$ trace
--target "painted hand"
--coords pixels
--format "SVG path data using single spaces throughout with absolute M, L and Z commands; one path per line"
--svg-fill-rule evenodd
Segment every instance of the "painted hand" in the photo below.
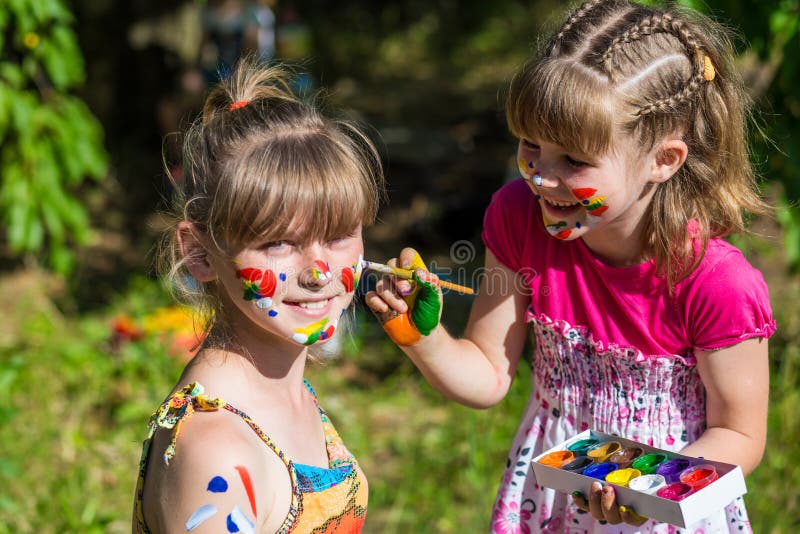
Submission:
M 428 271 L 419 254 L 411 248 L 402 250 L 400 257 L 402 267 L 414 270 L 412 281 L 384 278 L 377 283 L 375 291 L 367 294 L 366 301 L 381 322 L 384 329 L 392 340 L 400 346 L 410 346 L 419 342 L 422 337 L 430 334 L 439 323 L 443 303 L 441 291 L 438 285 L 438 278 Z M 398 263 L 395 259 L 388 263 L 393 266 Z
M 649 519 L 639 515 L 630 507 L 617 505 L 616 501 L 616 497 L 613 486 L 609 485 L 601 486 L 600 482 L 593 482 L 591 487 L 588 502 L 584 495 L 577 491 L 572 494 L 575 503 L 577 507 L 589 513 L 600 522 L 614 524 L 624 523 L 635 526 L 640 526 Z

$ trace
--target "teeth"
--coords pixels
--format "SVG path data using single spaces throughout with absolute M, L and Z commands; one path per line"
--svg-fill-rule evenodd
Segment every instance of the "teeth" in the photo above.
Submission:
M 300 301 L 299 306 L 307 309 L 320 309 L 324 308 L 328 301 L 327 300 L 325 301 L 305 302 L 301 302 Z
M 545 199 L 548 203 L 558 207 L 570 207 L 580 204 L 576 202 L 567 202 L 557 201 L 549 199 Z

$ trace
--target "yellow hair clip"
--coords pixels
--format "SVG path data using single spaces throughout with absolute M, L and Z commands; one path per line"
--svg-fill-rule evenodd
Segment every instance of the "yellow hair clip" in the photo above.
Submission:
M 716 72 L 712 62 L 709 56 L 705 55 L 703 57 L 703 76 L 706 81 L 711 81 L 715 78 Z

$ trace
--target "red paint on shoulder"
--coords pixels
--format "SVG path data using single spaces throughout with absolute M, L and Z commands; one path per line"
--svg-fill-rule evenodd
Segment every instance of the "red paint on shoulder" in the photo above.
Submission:
M 247 469 L 243 466 L 237 465 L 235 468 L 239 474 L 246 491 L 251 507 L 254 517 L 257 517 L 256 505 L 252 482 L 251 478 Z

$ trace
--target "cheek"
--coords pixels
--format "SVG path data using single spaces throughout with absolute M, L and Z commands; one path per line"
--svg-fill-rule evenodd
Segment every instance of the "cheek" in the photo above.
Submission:
M 354 293 L 358 286 L 363 268 L 363 254 L 359 253 L 357 258 L 351 263 L 340 268 L 339 280 L 343 286 L 346 293 Z
M 607 197 L 601 193 L 596 189 L 592 187 L 578 187 L 571 190 L 572 194 L 578 199 L 583 207 L 591 217 L 600 217 L 608 208 Z
M 518 169 L 523 178 L 530 178 L 534 175 L 535 163 L 533 151 L 520 146 L 517 155 L 517 159 Z

